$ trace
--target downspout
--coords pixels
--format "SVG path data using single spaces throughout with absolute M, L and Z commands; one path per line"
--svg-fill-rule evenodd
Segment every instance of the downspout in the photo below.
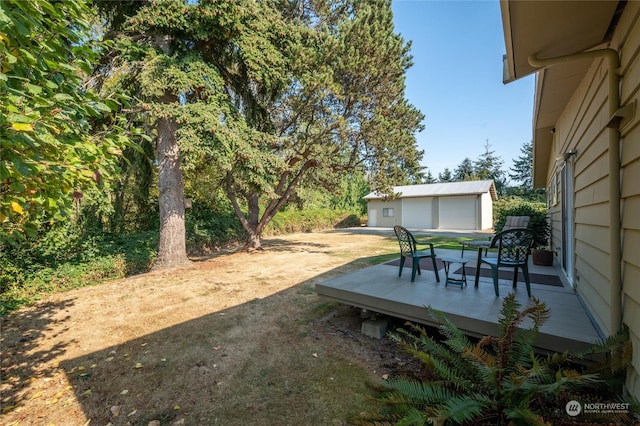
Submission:
M 619 129 L 608 128 L 609 146 L 609 192 L 610 196 L 609 209 L 610 231 L 609 235 L 610 253 L 610 276 L 611 286 L 610 290 L 611 310 L 611 334 L 616 332 L 622 327 L 622 290 L 621 263 L 622 259 L 621 248 L 621 227 L 620 204 L 621 185 L 620 180 L 620 133 Z M 608 82 L 609 118 L 613 117 L 620 106 L 619 83 L 619 73 L 620 62 L 618 52 L 612 48 L 607 48 L 540 60 L 534 55 L 529 56 L 528 61 L 531 66 L 541 68 L 576 60 L 602 57 L 606 58 L 608 65 Z

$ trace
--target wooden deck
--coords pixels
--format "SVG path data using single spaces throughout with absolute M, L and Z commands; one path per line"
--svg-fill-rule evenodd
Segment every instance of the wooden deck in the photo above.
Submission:
M 379 264 L 317 284 L 316 291 L 320 296 L 371 311 L 428 325 L 435 325 L 425 307 L 430 306 L 447 314 L 448 318 L 462 330 L 472 336 L 497 335 L 497 322 L 504 297 L 513 291 L 524 307 L 529 301 L 524 282 L 519 282 L 517 290 L 513 290 L 510 280 L 499 280 L 500 296 L 496 298 L 491 278 L 480 277 L 478 289 L 474 287 L 474 275 L 468 275 L 468 286 L 463 288 L 449 284 L 446 288 L 444 269 L 439 270 L 441 281 L 437 283 L 433 272 L 423 270 L 414 283 L 410 283 L 411 269 L 405 267 L 402 276 L 398 278 L 398 267 L 385 264 Z M 530 273 L 539 275 L 554 275 L 560 277 L 563 287 L 531 283 L 532 296 L 545 303 L 551 312 L 551 317 L 541 328 L 537 343 L 538 349 L 558 352 L 583 349 L 602 338 L 579 299 L 556 267 L 540 267 L 530 264 Z M 438 257 L 460 257 L 460 251 L 438 250 Z M 466 265 L 475 267 L 476 262 L 474 253 L 466 251 L 464 257 L 473 259 Z

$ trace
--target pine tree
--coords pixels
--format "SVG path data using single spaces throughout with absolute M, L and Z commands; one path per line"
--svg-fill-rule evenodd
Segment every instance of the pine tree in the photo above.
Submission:
M 438 174 L 438 182 L 443 183 L 449 182 L 453 182 L 454 180 L 453 174 L 449 168 L 445 168 L 442 172 Z
M 523 189 L 533 189 L 533 142 L 531 141 L 523 144 L 520 150 L 522 155 L 513 161 L 513 168 L 510 168 L 509 178 L 515 182 Z
M 158 163 L 166 162 L 172 172 L 162 181 L 169 184 L 160 194 L 161 216 L 161 238 L 159 263 L 178 264 L 184 260 L 184 218 L 182 173 L 194 169 L 214 168 L 247 234 L 246 248 L 258 250 L 263 229 L 293 196 L 298 185 L 333 187 L 354 169 L 366 171 L 372 189 L 385 191 L 394 185 L 422 180 L 421 153 L 416 147 L 415 134 L 422 129 L 422 116 L 404 97 L 404 75 L 411 62 L 408 43 L 394 33 L 390 0 L 306 1 L 291 2 L 242 0 L 231 2 L 165 0 L 156 2 L 97 2 L 107 13 L 117 48 L 103 56 L 105 81 L 126 74 L 121 80 L 137 91 L 136 96 L 143 100 L 139 112 L 153 123 L 158 135 L 159 148 Z M 172 206 L 163 212 L 162 205 Z
M 429 170 L 428 169 L 427 174 L 425 179 L 425 183 L 428 184 L 436 183 L 436 179 L 433 176 L 432 172 Z
M 510 169 L 509 178 L 518 184 L 516 187 L 508 188 L 507 193 L 525 198 L 531 201 L 545 202 L 546 198 L 546 188 L 533 188 L 533 142 L 531 141 L 523 144 L 520 151 L 522 155 L 513 161 L 513 167 Z
M 457 167 L 454 172 L 453 177 L 455 181 L 468 181 L 477 179 L 477 176 L 474 164 L 472 162 L 467 156 Z
M 484 151 L 478 159 L 474 163 L 475 178 L 481 180 L 491 179 L 495 182 L 496 190 L 499 194 L 503 194 L 506 184 L 504 176 L 504 172 L 501 168 L 504 162 L 495 153 L 491 148 L 490 143 L 489 145 L 488 140 L 484 146 Z

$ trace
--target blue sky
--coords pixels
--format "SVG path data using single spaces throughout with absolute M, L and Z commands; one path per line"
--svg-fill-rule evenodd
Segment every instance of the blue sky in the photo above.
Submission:
M 468 156 L 472 161 L 484 152 L 485 143 L 504 161 L 503 170 L 507 171 L 521 154 L 521 146 L 532 139 L 532 125 L 534 78 L 530 76 L 507 85 L 502 84 L 502 55 L 506 52 L 502 30 L 499 2 L 495 0 L 392 0 L 395 29 L 406 41 L 412 40 L 413 67 L 406 74 L 406 98 L 426 116 L 423 122 L 425 129 L 417 137 L 419 148 L 425 151 L 423 163 L 435 177 L 447 167 L 452 171 Z

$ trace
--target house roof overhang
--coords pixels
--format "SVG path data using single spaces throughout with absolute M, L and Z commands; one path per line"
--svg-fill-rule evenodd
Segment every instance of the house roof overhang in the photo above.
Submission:
M 506 51 L 503 64 L 504 70 L 503 80 L 505 84 L 537 72 L 533 117 L 533 154 L 534 168 L 533 179 L 534 187 L 545 187 L 552 153 L 553 134 L 557 120 L 585 75 L 593 59 L 584 59 L 568 61 L 546 69 L 536 68 L 530 64 L 528 58 L 534 55 L 539 59 L 555 58 L 591 50 L 604 44 L 610 40 L 612 31 L 624 5 L 624 1 L 552 1 L 500 0 Z

